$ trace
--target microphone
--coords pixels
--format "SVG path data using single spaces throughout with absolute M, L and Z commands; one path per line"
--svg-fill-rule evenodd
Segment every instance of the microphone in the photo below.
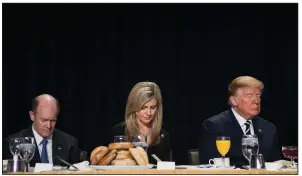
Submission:
M 56 149 L 56 155 L 58 156 L 55 156 L 56 160 L 61 164 L 58 165 L 64 164 L 62 165 L 66 164 L 66 163 L 62 161 L 62 160 L 58 158 L 59 155 L 60 158 L 64 158 L 65 159 L 63 152 L 63 148 L 61 146 L 57 146 Z
M 69 167 L 73 167 L 75 170 L 79 170 L 79 168 L 70 163 L 58 156 L 54 156 L 57 158 L 62 162 L 69 166 Z

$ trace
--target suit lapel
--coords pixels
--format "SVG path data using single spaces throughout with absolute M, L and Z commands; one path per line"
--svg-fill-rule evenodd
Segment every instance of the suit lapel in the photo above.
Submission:
M 63 141 L 61 141 L 59 134 L 59 133 L 55 128 L 54 130 L 52 140 L 52 150 L 53 164 L 56 165 L 66 165 L 56 158 L 56 156 L 58 156 L 62 158 L 63 159 L 68 161 L 68 159 L 64 154 Z
M 262 142 L 263 134 L 263 130 L 259 122 L 259 117 L 257 116 L 253 118 L 252 121 L 255 135 L 259 136 L 258 137 L 258 138 L 259 144 L 261 140 Z
M 58 165 L 57 162 L 58 162 L 55 156 L 57 156 L 57 149 L 58 141 L 56 139 L 56 131 L 55 128 L 53 133 L 52 140 L 52 155 L 53 163 L 54 165 Z
M 240 125 L 233 113 L 231 109 L 232 108 L 230 108 L 227 113 L 229 114 L 227 115 L 231 118 L 229 118 L 231 122 L 232 128 L 233 126 L 232 130 L 235 136 L 239 137 L 241 139 L 244 134 Z

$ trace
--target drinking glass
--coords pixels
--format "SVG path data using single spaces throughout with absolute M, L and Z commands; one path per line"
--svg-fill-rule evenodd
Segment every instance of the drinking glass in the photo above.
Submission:
M 285 158 L 287 158 L 291 160 L 292 164 L 291 168 L 297 168 L 296 164 L 294 160 L 298 158 L 298 147 L 296 146 L 282 146 L 282 152 Z
M 241 143 L 242 145 L 242 151 L 244 156 L 248 161 L 250 166 L 250 159 L 252 154 L 258 154 L 259 150 L 258 137 L 255 135 L 244 135 L 243 134 Z
M 252 169 L 265 169 L 265 162 L 262 154 L 251 154 L 250 164 L 249 168 Z
M 9 147 L 11 152 L 13 156 L 18 156 L 23 160 L 24 160 L 26 168 L 26 171 L 28 171 L 28 165 L 30 161 L 33 157 L 35 153 L 35 147 L 36 147 L 34 138 L 32 137 L 22 137 L 18 138 L 13 138 L 10 140 Z M 16 159 L 15 157 L 14 159 Z
M 19 156 L 20 154 L 20 148 L 19 143 L 20 145 L 23 141 L 22 138 L 12 138 L 9 142 L 9 147 L 10 151 L 13 156 Z
M 3 171 L 8 172 L 25 172 L 26 170 L 26 166 L 24 160 L 19 160 L 9 159 L 8 161 L 7 159 L 7 164 L 5 170 Z
M 117 135 L 119 136 L 114 136 L 114 142 L 128 142 L 129 141 L 127 136 L 121 135 Z
M 230 138 L 231 137 L 222 136 L 218 136 L 216 139 L 216 146 L 218 151 L 222 156 L 222 168 L 226 167 L 225 166 L 225 156 L 229 151 L 231 143 Z
M 146 151 L 147 151 L 148 145 L 147 140 L 147 136 L 146 136 L 142 134 L 141 134 L 137 136 L 135 137 L 134 137 L 133 141 L 133 145 L 136 147 L 140 146 L 141 147 Z

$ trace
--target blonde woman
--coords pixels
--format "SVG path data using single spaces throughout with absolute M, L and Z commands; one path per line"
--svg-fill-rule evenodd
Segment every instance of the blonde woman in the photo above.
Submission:
M 151 155 L 153 154 L 157 155 L 161 160 L 167 161 L 169 160 L 170 146 L 170 138 L 168 133 L 162 127 L 163 114 L 162 99 L 160 89 L 156 83 L 152 82 L 139 82 L 134 86 L 129 94 L 126 107 L 125 118 L 125 122 L 118 124 L 113 127 L 112 134 L 113 136 L 122 135 L 126 135 L 130 141 L 145 144 L 143 147 L 145 148 L 148 154 L 150 164 L 151 163 L 156 164 L 156 159 L 155 161 Z

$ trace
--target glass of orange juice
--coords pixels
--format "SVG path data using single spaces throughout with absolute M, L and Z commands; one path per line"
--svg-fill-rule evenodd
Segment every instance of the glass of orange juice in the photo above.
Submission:
M 218 136 L 216 139 L 216 146 L 218 151 L 222 156 L 222 167 L 225 167 L 225 160 L 224 160 L 226 155 L 228 152 L 230 148 L 231 143 L 230 138 L 231 137 L 223 136 Z

